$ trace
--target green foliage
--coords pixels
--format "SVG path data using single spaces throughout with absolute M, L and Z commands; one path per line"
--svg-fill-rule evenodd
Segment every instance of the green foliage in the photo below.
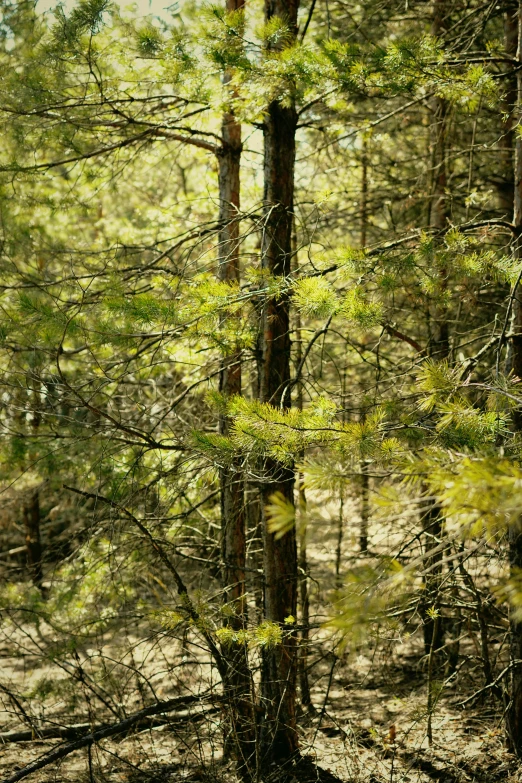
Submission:
M 228 626 L 217 628 L 216 635 L 221 645 L 226 648 L 235 645 L 247 645 L 251 647 L 256 647 L 272 649 L 282 644 L 283 638 L 283 629 L 276 623 L 266 620 L 253 629 L 236 631 Z
M 362 330 L 367 331 L 376 327 L 382 319 L 383 311 L 382 305 L 377 302 L 372 302 L 368 300 L 360 289 L 356 288 L 347 293 L 341 305 L 340 313 Z
M 205 10 L 209 19 L 209 23 L 204 30 L 207 55 L 212 62 L 222 69 L 238 68 L 244 71 L 249 71 L 251 64 L 245 54 L 244 29 L 244 10 L 228 12 L 221 6 L 214 5 Z
M 112 4 L 111 0 L 79 0 L 68 16 L 65 13 L 62 6 L 58 5 L 55 12 L 57 20 L 53 30 L 54 44 L 57 50 L 61 45 L 72 49 L 80 40 L 82 36 L 88 33 L 92 36 L 96 35 L 100 30 L 104 20 L 104 16 L 111 8 Z
M 148 23 L 143 26 L 138 28 L 136 32 L 138 51 L 144 57 L 154 57 L 158 55 L 163 51 L 165 44 L 164 38 L 160 29 L 156 26 L 150 23 Z
M 239 469 L 251 503 L 268 460 L 303 473 L 309 509 L 274 494 L 264 512 L 276 543 L 296 525 L 332 545 L 340 497 L 362 517 L 365 485 L 369 512 L 379 531 L 378 556 L 361 557 L 331 601 L 332 629 L 358 642 L 415 623 L 428 535 L 420 529 L 426 505 L 441 509 L 442 533 L 455 550 L 469 536 L 504 547 L 507 534 L 519 532 L 522 442 L 515 428 L 520 394 L 511 367 L 514 292 L 522 268 L 512 245 L 507 147 L 492 160 L 507 127 L 503 70 L 512 66 L 472 52 L 505 53 L 499 16 L 470 6 L 477 17 L 472 40 L 461 9 L 452 9 L 450 23 L 463 37 L 428 36 L 425 13 L 391 16 L 388 9 L 352 8 L 348 19 L 317 5 L 304 42 L 297 40 L 288 21 L 276 15 L 263 24 L 260 5 L 229 14 L 221 5 L 183 3 L 171 18 L 136 20 L 133 11 L 102 0 L 80 0 L 68 13 L 60 5 L 53 19 L 30 4 L 5 5 L 0 35 L 2 73 L 0 199 L 2 226 L 0 357 L 3 390 L 0 414 L 5 529 L 23 544 L 21 522 L 28 490 L 40 492 L 46 595 L 23 581 L 8 581 L 0 590 L 5 630 L 32 623 L 47 641 L 42 656 L 61 665 L 97 637 L 113 645 L 129 615 L 133 633 L 172 644 L 177 632 L 248 648 L 256 661 L 260 649 L 277 649 L 302 617 L 232 629 L 237 602 L 222 603 L 219 546 L 223 468 Z M 275 101 L 298 116 L 296 161 L 288 274 L 271 275 L 263 249 L 281 238 L 269 237 L 261 139 Z M 217 280 L 224 226 L 218 226 L 223 112 L 242 122 L 241 205 L 236 219 L 240 281 Z M 280 405 L 262 402 L 263 338 L 273 324 L 264 311 L 270 300 L 290 309 L 288 353 L 277 367 Z M 442 562 L 442 603 L 420 613 L 443 618 L 454 600 L 465 615 L 471 597 L 459 602 L 458 567 Z M 494 560 L 499 602 L 509 602 L 519 618 L 522 589 L 518 572 L 504 581 Z M 178 595 L 171 570 L 122 509 L 131 511 L 181 572 L 189 594 Z M 241 373 L 242 395 L 228 397 L 223 369 L 230 358 Z M 45 700 L 55 687 L 50 679 L 35 686 L 35 698 Z M 449 331 L 449 350 L 439 337 Z M 438 204 L 443 222 L 432 216 Z
M 295 525 L 295 518 L 296 512 L 294 504 L 284 497 L 282 493 L 278 492 L 273 494 L 270 498 L 270 502 L 265 509 L 268 521 L 268 529 L 270 533 L 274 534 L 275 539 L 278 540 L 292 530 Z
M 279 624 L 266 620 L 254 629 L 254 636 L 255 644 L 263 648 L 272 648 L 280 645 L 283 640 L 283 631 Z
M 162 610 L 155 610 L 151 616 L 154 621 L 158 622 L 163 629 L 169 631 L 173 631 L 179 627 L 186 619 L 184 616 L 175 610 L 164 609 Z
M 459 395 L 462 384 L 463 368 L 459 367 L 451 368 L 446 360 L 438 362 L 428 358 L 423 364 L 422 368 L 417 377 L 418 388 L 422 391 L 427 393 L 425 397 L 419 403 L 421 410 L 430 411 L 434 409 L 438 402 L 442 402 L 446 403 L 455 399 Z
M 335 596 L 334 608 L 335 612 L 330 625 L 341 633 L 344 640 L 359 645 L 368 634 L 377 634 L 379 625 L 384 623 L 387 610 L 392 606 L 396 608 L 406 598 L 410 582 L 410 575 L 394 560 L 385 558 L 376 565 L 362 565 L 349 571 L 342 589 Z
M 274 15 L 267 22 L 257 28 L 256 32 L 258 36 L 265 45 L 273 49 L 280 48 L 289 44 L 292 40 L 290 31 L 288 26 L 281 17 Z
M 177 318 L 177 308 L 175 302 L 163 302 L 153 295 L 141 294 L 124 299 L 108 299 L 106 303 L 107 310 L 113 314 L 120 314 L 128 318 L 130 323 L 134 322 L 138 324 L 166 323 L 171 324 L 176 322 Z
M 511 526 L 517 528 L 519 524 L 519 511 L 521 499 L 522 471 L 518 464 L 509 460 L 496 457 L 467 456 L 456 463 L 433 465 L 429 479 L 430 484 L 441 499 L 447 514 L 454 518 L 465 532 L 472 535 L 479 535 L 485 528 L 493 533 L 503 533 Z
M 439 406 L 440 418 L 437 424 L 437 430 L 441 433 L 443 442 L 447 446 L 458 449 L 465 447 L 475 449 L 494 441 L 500 436 L 509 434 L 507 415 L 492 411 L 484 413 L 476 409 L 461 403 L 447 403 Z
M 328 316 L 335 312 L 338 307 L 337 298 L 334 290 L 325 278 L 319 277 L 312 278 L 302 278 L 295 283 L 294 288 L 293 302 L 296 308 L 306 316 L 311 316 L 315 315 L 321 317 Z

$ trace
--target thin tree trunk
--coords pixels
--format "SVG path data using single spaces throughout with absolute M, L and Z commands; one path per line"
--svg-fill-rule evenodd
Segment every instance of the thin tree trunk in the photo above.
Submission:
M 369 486 L 368 465 L 365 459 L 361 459 L 360 463 L 361 477 L 361 509 L 360 534 L 359 541 L 361 553 L 367 553 L 368 549 L 369 521 Z M 367 243 L 368 213 L 368 141 L 367 136 L 363 133 L 362 142 L 362 149 L 361 194 L 361 247 L 364 248 Z M 363 413 L 363 421 L 366 414 Z
M 442 532 L 442 509 L 434 499 L 428 498 L 428 505 L 422 516 L 425 549 L 424 566 L 429 572 L 425 580 L 425 595 L 422 605 L 425 653 L 431 656 L 431 664 L 436 663 L 436 653 L 442 647 L 444 635 L 444 624 L 433 616 L 428 616 L 428 610 L 437 608 L 439 598 L 438 594 L 442 567 L 439 563 L 443 556 L 442 552 L 432 552 L 440 543 Z M 432 176 L 432 193 L 430 215 L 430 225 L 439 232 L 446 228 L 448 213 L 447 196 L 446 192 L 447 178 L 446 150 L 448 118 L 448 104 L 444 98 L 436 96 L 431 102 L 432 115 L 430 127 Z M 443 267 L 439 272 L 440 301 L 434 309 L 430 325 L 429 356 L 438 361 L 447 360 L 450 354 L 448 312 L 443 298 L 447 285 L 447 270 Z M 431 34 L 438 37 L 444 32 L 446 21 L 446 0 L 435 0 L 433 12 Z
M 265 711 L 261 735 L 261 764 L 266 773 L 294 757 L 298 749 L 295 708 L 296 701 L 297 637 L 285 620 L 289 616 L 296 617 L 298 580 L 296 536 L 295 528 L 277 541 L 268 529 L 265 508 L 271 496 L 278 491 L 290 504 L 294 502 L 294 469 L 271 459 L 265 461 L 265 479 L 262 490 L 263 509 L 265 595 L 265 617 L 284 629 L 283 644 L 263 649 L 261 692 Z M 290 274 L 291 264 L 294 187 L 295 141 L 297 114 L 292 98 L 287 106 L 275 100 L 268 106 L 264 121 L 264 232 L 261 250 L 263 268 L 275 276 L 286 277 Z M 260 394 L 262 401 L 279 406 L 290 379 L 290 312 L 288 296 L 266 301 L 263 308 L 260 359 Z M 265 20 L 278 16 L 289 28 L 289 38 L 296 40 L 298 0 L 265 0 Z M 284 398 L 287 406 L 290 400 L 288 393 Z
M 301 698 L 301 704 L 309 710 L 313 709 L 311 699 L 307 667 L 307 658 L 309 639 L 309 603 L 308 580 L 307 541 L 307 522 L 306 518 L 307 506 L 306 494 L 304 486 L 304 477 L 301 471 L 297 473 L 298 492 L 299 551 L 298 556 L 300 604 L 301 610 L 301 633 L 299 653 L 299 678 Z M 299 313 L 296 313 L 296 366 L 300 367 L 302 356 L 301 318 Z M 303 385 L 300 378 L 297 383 L 297 391 L 296 406 L 299 410 L 303 410 Z M 299 456 L 301 461 L 304 457 L 304 451 Z
M 30 492 L 28 499 L 24 502 L 23 509 L 23 515 L 28 568 L 30 572 L 33 583 L 39 588 L 41 588 L 43 579 L 42 564 L 42 549 L 40 531 L 40 512 L 39 491 L 37 489 Z
M 424 585 L 424 595 L 421 604 L 421 610 L 423 617 L 423 627 L 425 652 L 428 656 L 432 650 L 436 653 L 443 646 L 443 627 L 441 622 L 436 622 L 436 618 L 432 611 L 438 612 L 439 598 L 439 589 L 441 578 L 443 552 L 438 549 L 441 539 L 442 530 L 441 509 L 438 503 L 433 498 L 427 497 L 427 504 L 421 520 L 424 537 L 424 552 L 423 565 L 427 573 Z
M 243 627 L 245 610 L 244 603 L 245 558 L 244 491 L 242 472 L 236 461 L 231 466 L 223 467 L 221 473 L 223 582 L 227 601 L 234 611 L 229 620 L 232 626 Z M 239 226 L 238 221 L 241 142 L 241 127 L 232 114 L 225 114 L 223 121 L 223 143 L 219 158 L 220 229 L 219 236 L 219 255 L 218 276 L 220 280 L 234 283 L 239 282 Z M 241 356 L 239 351 L 234 350 L 224 358 L 220 376 L 220 390 L 225 397 L 241 394 Z M 229 418 L 223 414 L 220 418 L 220 432 L 226 436 L 229 431 Z
M 505 93 L 502 103 L 502 112 L 505 118 L 503 124 L 502 133 L 499 144 L 501 153 L 500 170 L 501 179 L 498 189 L 500 207 L 504 213 L 504 217 L 510 219 L 513 214 L 514 206 L 514 166 L 513 161 L 516 118 L 517 90 L 517 79 L 515 71 L 507 78 L 503 86 Z M 505 12 L 504 21 L 504 44 L 506 53 L 512 57 L 516 57 L 518 42 L 518 21 L 517 4 L 512 2 L 512 7 Z
M 220 470 L 221 496 L 221 536 L 223 599 L 226 606 L 225 623 L 235 631 L 246 630 L 247 610 L 245 596 L 245 575 L 246 553 L 244 479 L 239 461 L 235 458 L 231 464 Z M 241 126 L 232 113 L 225 112 L 222 122 L 222 145 L 218 155 L 219 167 L 219 244 L 218 277 L 222 282 L 240 283 L 239 233 L 241 130 Z M 238 772 L 243 780 L 252 780 L 255 775 L 255 725 L 251 693 L 251 683 L 246 642 L 242 640 L 227 645 L 222 651 L 228 666 L 224 686 L 226 699 L 230 707 L 230 722 L 226 727 L 225 750 L 230 747 L 237 762 Z M 242 394 L 241 351 L 233 349 L 223 360 L 220 376 L 220 391 L 226 397 Z M 226 11 L 231 12 L 243 9 L 244 0 L 226 0 Z M 229 434 L 229 418 L 223 414 L 220 418 L 220 432 L 225 436 Z M 231 80 L 227 72 L 224 78 L 225 84 Z
M 313 712 L 308 674 L 308 654 L 310 613 L 308 585 L 307 535 L 306 512 L 307 503 L 303 475 L 300 471 L 298 475 L 298 493 L 300 533 L 299 538 L 299 563 L 300 585 L 301 621 L 302 626 L 299 662 L 299 678 L 301 698 L 301 704 L 309 710 Z
M 341 569 L 342 557 L 342 548 L 344 533 L 344 501 L 343 488 L 341 487 L 340 492 L 338 521 L 337 528 L 337 535 L 335 559 L 335 585 L 336 589 L 340 589 L 342 585 Z
M 522 665 L 513 662 L 522 660 L 522 625 L 511 613 L 510 622 L 510 649 L 511 659 L 509 704 L 506 713 L 506 727 L 510 749 L 522 758 Z M 516 258 L 522 259 L 522 140 L 517 133 L 514 151 L 514 212 L 513 221 L 516 233 L 513 251 Z M 522 378 L 522 306 L 520 284 L 514 292 L 513 307 L 511 348 L 513 374 Z M 509 532 L 509 560 L 511 573 L 516 573 L 522 566 L 522 534 L 517 527 L 512 527 Z M 522 115 L 522 72 L 517 70 L 517 101 L 516 112 L 519 122 Z M 518 5 L 518 32 L 517 61 L 522 56 L 522 3 Z M 514 424 L 517 431 L 522 431 L 522 410 L 516 409 L 514 413 Z
M 368 140 L 366 134 L 362 134 L 361 177 L 361 248 L 365 247 L 367 243 L 368 209 Z
M 33 583 L 42 591 L 43 574 L 42 565 L 42 548 L 40 524 L 41 520 L 40 503 L 40 493 L 37 487 L 28 492 L 24 500 L 22 509 L 27 560 L 27 564 Z M 31 429 L 34 436 L 38 433 L 41 418 L 39 390 L 39 379 L 33 373 L 29 373 L 27 379 L 27 394 L 33 405 L 31 412 L 32 419 L 31 424 Z
M 359 541 L 361 553 L 368 553 L 369 529 L 369 518 L 370 514 L 369 495 L 369 484 L 368 465 L 366 461 L 362 460 L 360 464 L 361 466 L 361 516 L 360 539 Z

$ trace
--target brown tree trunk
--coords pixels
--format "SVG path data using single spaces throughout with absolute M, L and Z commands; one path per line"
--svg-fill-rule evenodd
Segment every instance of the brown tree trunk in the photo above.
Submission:
M 280 626 L 284 632 L 283 644 L 263 649 L 261 685 L 264 713 L 261 735 L 261 767 L 267 772 L 290 760 L 298 750 L 295 713 L 297 661 L 297 639 L 291 625 L 285 625 L 285 617 L 296 617 L 298 580 L 296 536 L 295 529 L 278 540 L 268 530 L 265 508 L 271 496 L 278 491 L 290 503 L 294 502 L 294 470 L 271 459 L 265 461 L 265 479 L 262 490 L 263 512 L 265 594 L 265 617 Z M 268 107 L 264 121 L 264 232 L 261 250 L 263 268 L 275 276 L 288 277 L 291 269 L 295 150 L 297 115 L 293 101 L 284 106 L 275 99 Z M 279 407 L 290 378 L 290 325 L 288 296 L 269 300 L 263 306 L 260 354 L 260 396 L 263 401 Z M 296 39 L 298 2 L 294 0 L 265 0 L 265 18 L 268 22 L 274 16 L 281 18 L 290 29 L 290 38 Z M 285 404 L 289 405 L 289 395 L 285 394 Z
M 40 589 L 43 581 L 42 562 L 42 549 L 40 531 L 40 514 L 39 491 L 37 489 L 30 492 L 28 499 L 24 502 L 23 509 L 23 515 L 28 568 L 30 572 L 33 583 Z
M 360 464 L 361 470 L 361 519 L 359 545 L 361 553 L 368 553 L 369 533 L 370 502 L 369 501 L 370 495 L 369 486 L 368 464 L 366 460 L 362 460 Z
M 225 621 L 229 627 L 236 631 L 246 630 L 247 612 L 245 596 L 245 574 L 246 552 L 244 480 L 240 463 L 234 459 L 231 464 L 223 467 L 220 472 L 221 496 L 221 539 L 223 599 L 226 606 Z M 232 113 L 225 112 L 222 122 L 222 145 L 218 155 L 219 171 L 219 242 L 218 279 L 237 284 L 240 280 L 239 237 L 241 126 Z M 239 776 L 244 780 L 252 780 L 256 774 L 255 725 L 251 694 L 251 683 L 246 642 L 242 640 L 226 645 L 222 652 L 227 663 L 227 672 L 224 684 L 225 698 L 229 706 L 229 721 L 225 729 L 225 750 L 230 749 L 236 759 Z M 233 350 L 223 359 L 220 377 L 220 391 L 226 397 L 241 394 L 241 350 Z M 226 0 L 227 12 L 241 10 L 244 0 Z M 229 417 L 223 414 L 220 418 L 220 432 L 226 437 L 229 433 Z M 225 84 L 229 82 L 230 76 L 226 73 L 224 79 Z
M 506 727 L 509 747 L 517 756 L 522 757 L 522 665 L 514 662 L 522 660 L 522 624 L 511 615 L 510 620 L 510 647 L 511 659 L 509 704 L 506 713 Z M 514 212 L 513 221 L 516 233 L 513 250 L 516 258 L 522 258 L 522 140 L 517 133 L 514 151 Z M 513 374 L 522 378 L 522 314 L 521 289 L 519 284 L 514 292 L 513 301 L 512 334 L 511 345 Z M 517 572 L 522 566 L 522 534 L 518 526 L 509 530 L 509 559 L 511 572 Z M 516 114 L 519 121 L 522 116 L 522 72 L 517 70 L 517 97 Z M 518 33 L 517 60 L 519 61 L 522 54 L 522 3 L 518 5 Z M 517 431 L 522 431 L 522 412 L 518 408 L 514 413 L 514 424 Z
M 42 585 L 43 580 L 42 559 L 42 549 L 40 525 L 41 520 L 40 505 L 40 493 L 38 488 L 33 488 L 26 493 L 22 508 L 26 550 L 27 564 L 33 583 L 43 592 Z M 41 418 L 40 413 L 39 380 L 36 374 L 28 373 L 27 380 L 27 408 L 31 414 L 31 428 L 33 436 L 37 436 Z
M 367 136 L 363 133 L 362 140 L 361 171 L 361 236 L 360 240 L 362 249 L 367 245 L 368 210 L 368 141 Z
M 234 611 L 229 620 L 231 625 L 242 628 L 244 623 L 245 538 L 244 487 L 242 473 L 236 461 L 221 469 L 222 540 L 223 580 L 226 601 Z M 232 114 L 226 113 L 223 119 L 222 134 L 223 142 L 219 157 L 219 169 L 220 223 L 218 276 L 220 280 L 234 283 L 239 282 L 240 275 L 239 262 L 239 222 L 238 224 L 241 144 L 241 127 Z M 239 350 L 232 350 L 223 360 L 220 376 L 220 390 L 225 397 L 241 394 L 241 355 Z M 220 418 L 220 432 L 226 436 L 229 432 L 229 418 L 223 414 Z

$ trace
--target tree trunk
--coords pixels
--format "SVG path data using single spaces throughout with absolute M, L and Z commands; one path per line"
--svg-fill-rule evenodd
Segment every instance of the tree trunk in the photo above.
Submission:
M 223 601 L 226 606 L 225 623 L 235 631 L 246 630 L 247 612 L 245 596 L 245 574 L 246 552 L 244 480 L 240 463 L 234 459 L 231 464 L 223 467 L 220 472 L 221 498 L 221 533 Z M 222 145 L 218 155 L 219 169 L 219 244 L 218 277 L 223 282 L 238 283 L 240 278 L 239 235 L 241 126 L 232 113 L 225 112 L 222 122 Z M 231 750 L 236 760 L 239 776 L 248 782 L 255 777 L 255 725 L 251 694 L 251 683 L 246 642 L 242 640 L 226 645 L 222 652 L 227 663 L 227 672 L 224 684 L 225 698 L 229 706 L 229 721 L 225 728 L 225 751 Z M 220 377 L 220 391 L 226 397 L 241 394 L 241 350 L 233 350 L 223 359 Z M 244 4 L 243 0 L 226 0 L 227 12 L 240 10 Z M 229 417 L 223 414 L 220 418 L 220 432 L 226 437 L 229 433 Z M 224 79 L 225 84 L 229 82 L 231 76 L 226 72 Z
M 500 164 L 501 178 L 498 187 L 499 202 L 504 217 L 509 220 L 513 216 L 514 204 L 514 175 L 513 154 L 516 120 L 515 112 L 517 100 L 517 74 L 513 71 L 503 86 L 505 93 L 502 103 L 502 112 L 506 119 L 503 123 L 502 134 L 499 142 L 501 158 Z M 512 3 L 512 7 L 506 11 L 504 19 L 504 42 L 506 54 L 515 57 L 517 52 L 518 38 L 518 16 L 516 3 Z
M 361 508 L 360 512 L 361 516 L 360 534 L 359 543 L 361 553 L 368 553 L 369 531 L 370 506 L 369 501 L 370 494 L 369 491 L 369 485 L 368 464 L 366 460 L 361 460 L 360 466 L 361 468 Z
M 367 243 L 368 211 L 368 167 L 369 162 L 368 157 L 368 140 L 367 135 L 363 133 L 362 138 L 361 173 L 361 236 L 360 238 L 361 248 L 365 248 Z
M 265 617 L 284 629 L 283 643 L 263 650 L 261 685 L 264 713 L 261 735 L 261 763 L 265 773 L 290 760 L 298 750 L 295 713 L 297 661 L 297 637 L 285 620 L 288 616 L 296 617 L 298 580 L 296 534 L 294 529 L 278 540 L 268 531 L 265 507 L 274 493 L 280 493 L 290 503 L 294 502 L 294 469 L 269 459 L 265 461 L 265 480 L 262 487 L 265 590 Z M 291 269 L 295 149 L 297 115 L 293 100 L 285 107 L 275 99 L 268 107 L 264 121 L 264 232 L 261 252 L 263 268 L 275 276 L 288 277 Z M 290 333 L 289 300 L 285 295 L 279 299 L 269 299 L 263 306 L 260 360 L 260 400 L 279 406 L 290 379 Z M 295 40 L 298 4 L 295 0 L 265 0 L 265 20 L 278 16 L 290 29 L 290 39 Z M 285 394 L 285 404 L 289 405 L 289 395 Z
M 369 519 L 370 512 L 369 501 L 369 487 L 368 464 L 365 459 L 361 459 L 360 463 L 361 479 L 361 495 L 360 530 L 359 543 L 361 553 L 368 553 Z M 362 137 L 361 180 L 361 247 L 365 249 L 367 242 L 368 214 L 368 170 L 369 166 L 368 143 L 368 138 L 364 133 Z M 366 413 L 362 412 L 362 420 L 364 421 Z M 342 518 L 340 524 L 342 527 Z
M 433 609 L 437 610 L 438 596 L 442 568 L 440 562 L 444 553 L 432 551 L 440 545 L 442 530 L 442 509 L 435 499 L 427 498 L 428 505 L 422 516 L 422 526 L 424 534 L 424 568 L 428 571 L 425 581 L 425 596 L 422 603 L 425 654 L 431 654 L 432 665 L 437 663 L 436 652 L 443 646 L 444 630 L 443 622 L 436 621 L 436 617 L 428 615 L 428 610 Z M 430 126 L 430 137 L 432 176 L 430 223 L 433 229 L 439 232 L 443 231 L 447 224 L 448 209 L 446 189 L 447 181 L 446 148 L 448 116 L 448 105 L 446 99 L 435 96 L 431 103 L 432 116 Z M 447 285 L 447 270 L 443 267 L 439 272 L 440 301 L 433 310 L 430 326 L 429 353 L 430 357 L 439 361 L 449 359 L 449 328 L 447 307 L 444 302 L 444 295 Z M 444 32 L 446 20 L 446 0 L 435 0 L 432 21 L 431 34 L 437 37 Z
M 33 583 L 40 589 L 43 580 L 42 563 L 42 549 L 40 531 L 40 514 L 39 491 L 37 489 L 32 491 L 23 506 L 23 514 L 25 537 L 27 556 L 27 562 Z
M 307 504 L 303 473 L 299 471 L 297 474 L 298 494 L 299 546 L 298 551 L 299 591 L 302 629 L 300 636 L 299 661 L 299 679 L 301 699 L 301 705 L 307 708 L 310 712 L 313 711 L 307 667 L 309 638 L 309 607 L 307 544 Z M 302 357 L 302 345 L 301 318 L 299 313 L 296 313 L 296 366 L 300 368 Z M 299 377 L 297 384 L 297 394 L 296 405 L 299 410 L 303 410 L 303 384 Z M 300 462 L 305 458 L 304 450 L 299 455 Z M 297 242 L 294 241 L 294 249 Z
M 234 463 L 221 469 L 222 536 L 223 580 L 226 601 L 234 611 L 229 620 L 231 625 L 242 629 L 244 622 L 245 538 L 244 487 L 242 473 L 238 464 Z M 238 282 L 240 276 L 238 247 L 239 241 L 239 225 L 238 220 L 241 141 L 241 127 L 232 114 L 224 115 L 222 131 L 223 143 L 219 156 L 219 185 L 220 207 L 219 255 L 218 276 L 221 281 Z M 241 394 L 241 356 L 239 350 L 233 350 L 224 358 L 220 375 L 220 390 L 225 397 Z M 220 418 L 220 431 L 224 436 L 229 434 L 229 418 L 223 414 Z
M 40 505 L 40 495 L 38 487 L 27 492 L 22 508 L 27 560 L 27 565 L 33 582 L 43 593 L 42 584 L 43 580 L 42 559 L 42 549 L 40 525 L 41 520 Z M 31 427 L 32 433 L 36 440 L 41 418 L 40 409 L 41 404 L 39 394 L 40 381 L 36 374 L 28 373 L 27 380 L 27 408 L 31 414 Z
M 510 620 L 510 647 L 511 659 L 509 704 L 506 713 L 506 727 L 509 747 L 517 756 L 522 757 L 522 665 L 513 662 L 522 660 L 522 624 L 511 615 Z M 522 258 L 522 140 L 517 133 L 514 151 L 514 212 L 513 221 L 516 233 L 513 250 L 516 258 Z M 513 374 L 522 378 L 522 309 L 520 285 L 514 290 L 511 349 Z M 509 530 L 509 559 L 511 572 L 515 574 L 522 566 L 522 534 L 518 526 Z M 517 100 L 516 113 L 519 121 L 522 114 L 522 72 L 517 70 Z M 522 53 L 522 3 L 518 5 L 518 32 L 517 61 Z M 522 431 L 522 411 L 518 408 L 514 413 L 514 424 L 517 431 Z

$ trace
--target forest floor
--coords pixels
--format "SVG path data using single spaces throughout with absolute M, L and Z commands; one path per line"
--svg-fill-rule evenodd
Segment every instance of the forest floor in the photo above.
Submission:
M 312 638 L 309 675 L 314 709 L 299 714 L 300 742 L 303 754 L 345 783 L 522 783 L 522 767 L 505 748 L 502 701 L 489 690 L 471 699 L 483 686 L 480 659 L 471 633 L 461 643 L 462 666 L 436 699 L 432 715 L 432 744 L 427 740 L 427 665 L 419 633 L 377 644 L 366 642 L 344 651 L 332 646 L 332 631 L 317 627 Z M 133 623 L 119 631 L 119 638 L 103 648 L 104 661 L 114 661 L 113 704 L 123 705 L 127 715 L 156 699 L 170 699 L 189 693 L 197 694 L 197 700 L 177 711 L 158 716 L 126 733 L 100 741 L 90 752 L 85 747 L 25 778 L 36 783 L 198 783 L 232 783 L 232 766 L 221 757 L 222 724 L 219 704 L 203 697 L 213 676 L 194 635 L 188 645 L 167 637 L 161 646 L 156 639 L 143 639 Z M 114 716 L 100 713 L 98 704 L 94 721 L 85 687 L 49 660 L 45 664 L 38 650 L 46 629 L 17 628 L 0 643 L 1 683 L 24 695 L 24 705 L 31 705 L 29 693 L 36 693 L 33 713 L 46 719 L 45 725 L 70 725 L 85 721 L 114 723 Z M 333 554 L 335 547 L 335 531 L 318 517 L 315 531 L 311 530 L 310 567 L 315 587 L 312 591 L 313 620 L 319 626 L 329 614 L 325 594 L 334 586 Z M 21 742 L 2 742 L 0 736 L 0 782 L 67 739 L 31 739 Z M 0 733 L 28 728 L 14 716 L 13 703 L 5 692 L 0 695 Z M 348 525 L 343 547 L 345 562 L 353 561 L 357 547 Z M 83 669 L 97 660 L 94 650 L 84 650 Z M 495 658 L 495 677 L 505 664 L 505 650 Z M 310 782 L 296 771 L 295 783 Z M 143 688 L 136 670 L 146 673 Z M 378 548 L 377 529 L 373 533 L 374 548 Z M 132 648 L 132 666 L 127 656 Z
M 426 685 L 418 667 L 418 657 L 411 654 L 392 661 L 383 669 L 361 655 L 356 662 L 337 660 L 326 705 L 324 689 L 316 682 L 315 714 L 302 714 L 299 722 L 303 752 L 345 783 L 486 783 L 522 781 L 522 768 L 505 749 L 501 703 L 493 698 L 464 711 L 459 705 L 467 695 L 462 691 L 442 694 L 433 713 L 433 742 L 430 748 L 426 737 Z M 196 708 L 182 716 L 170 715 L 170 722 L 104 741 L 92 750 L 90 764 L 87 749 L 82 749 L 32 775 L 28 779 L 40 783 L 173 783 L 177 781 L 231 781 L 231 776 L 219 753 L 219 715 Z M 0 746 L 0 781 L 57 745 L 59 739 L 7 743 Z M 333 660 L 322 665 L 324 678 L 329 678 Z

